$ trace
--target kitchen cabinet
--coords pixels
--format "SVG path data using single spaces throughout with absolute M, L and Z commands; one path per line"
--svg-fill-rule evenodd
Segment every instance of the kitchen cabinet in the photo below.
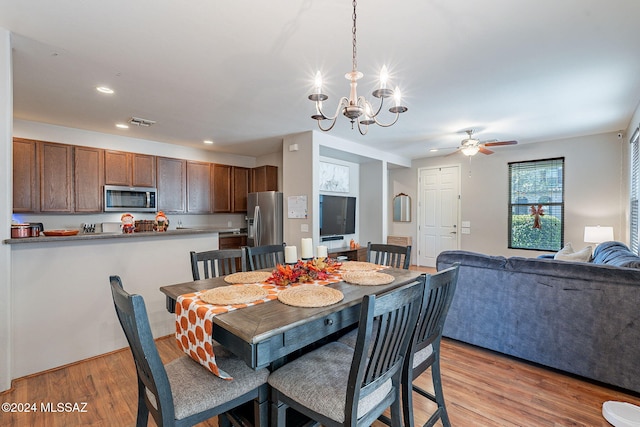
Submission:
M 187 161 L 186 164 L 187 179 L 186 183 L 187 195 L 187 212 L 192 213 L 211 213 L 211 164 L 201 162 Z
M 178 159 L 161 157 L 157 157 L 157 179 L 156 179 L 158 194 L 157 193 L 158 205 L 158 209 L 168 213 L 184 213 L 186 208 L 186 161 Z
M 74 148 L 74 198 L 75 202 L 74 211 L 83 213 L 102 212 L 103 208 L 103 196 L 105 153 L 102 149 L 78 146 Z
M 37 162 L 37 141 L 29 140 L 18 138 L 14 138 L 13 143 L 13 212 L 18 213 L 38 212 L 39 208 L 38 204 L 39 196 L 37 175 L 38 171 Z
M 249 191 L 249 169 L 241 167 L 233 167 L 233 188 L 232 211 L 235 212 L 247 212 L 247 195 Z
M 214 164 L 212 167 L 212 183 L 213 192 L 212 196 L 214 213 L 225 213 L 232 212 L 232 191 L 233 171 L 233 167 L 228 165 Z
M 237 249 L 247 245 L 247 239 L 246 235 L 232 235 L 234 234 L 228 235 L 220 234 L 219 239 L 219 249 Z
M 223 234 L 219 234 L 219 249 L 237 249 L 247 245 L 247 235 Z M 236 271 L 242 271 L 241 259 L 236 259 Z
M 70 213 L 74 211 L 73 177 L 73 146 L 69 145 L 45 142 L 39 142 L 38 152 L 40 195 L 40 212 L 47 213 Z
M 155 156 L 120 151 L 106 150 L 104 164 L 105 185 L 112 185 L 140 187 L 156 187 L 156 163 Z
M 276 166 L 267 165 L 263 166 L 257 167 L 251 170 L 251 181 L 250 190 L 251 192 L 272 191 L 278 191 L 278 169 Z
M 217 164 L 213 164 L 212 169 L 213 193 L 212 197 L 213 201 L 213 213 L 246 212 L 247 206 L 247 194 L 249 190 L 249 169 L 247 168 Z

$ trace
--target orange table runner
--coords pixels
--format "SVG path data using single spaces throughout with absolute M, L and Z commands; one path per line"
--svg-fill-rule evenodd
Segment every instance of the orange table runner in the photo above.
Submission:
M 206 291 L 184 294 L 177 297 L 175 310 L 176 322 L 176 338 L 178 346 L 188 355 L 220 378 L 227 379 L 233 379 L 229 375 L 217 366 L 212 343 L 213 321 L 214 316 L 247 307 L 267 302 L 276 299 L 279 292 L 293 286 L 304 284 L 325 285 L 342 281 L 340 274 L 332 274 L 325 280 L 306 283 L 297 283 L 286 286 L 277 286 L 268 282 L 255 283 L 268 291 L 267 297 L 250 303 L 221 306 L 206 303 L 198 297 Z

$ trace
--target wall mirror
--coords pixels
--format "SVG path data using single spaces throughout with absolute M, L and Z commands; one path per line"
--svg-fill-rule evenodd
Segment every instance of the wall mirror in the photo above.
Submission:
M 393 222 L 411 222 L 411 197 L 403 193 L 400 193 L 394 197 L 393 202 Z

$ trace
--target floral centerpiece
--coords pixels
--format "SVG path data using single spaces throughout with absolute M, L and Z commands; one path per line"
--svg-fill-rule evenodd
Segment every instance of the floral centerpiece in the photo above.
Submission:
M 307 261 L 298 260 L 296 264 L 290 265 L 284 265 L 278 264 L 272 274 L 266 281 L 279 286 L 285 286 L 294 283 L 308 283 L 317 280 L 327 280 L 331 274 L 336 272 L 342 264 L 331 258 L 315 258 Z

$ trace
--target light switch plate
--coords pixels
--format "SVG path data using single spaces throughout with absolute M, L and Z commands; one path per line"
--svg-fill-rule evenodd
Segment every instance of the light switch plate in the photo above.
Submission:
M 470 228 L 466 227 L 465 228 L 461 228 L 461 233 L 464 234 L 471 234 Z
M 300 231 L 303 232 L 307 232 L 309 231 L 308 224 L 303 223 L 302 225 L 301 223 L 301 226 Z
M 462 221 L 461 223 L 461 227 L 465 228 L 469 228 L 471 227 L 470 222 L 471 221 Z

